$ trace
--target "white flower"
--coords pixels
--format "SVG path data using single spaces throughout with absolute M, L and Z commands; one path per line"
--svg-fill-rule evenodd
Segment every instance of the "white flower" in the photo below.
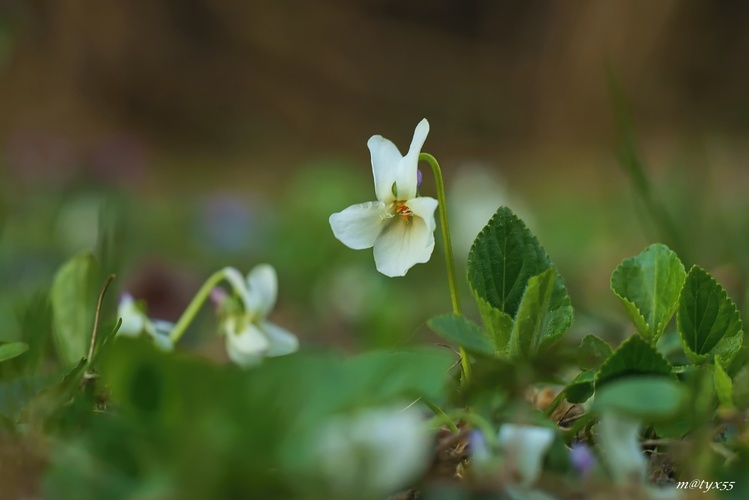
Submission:
M 498 435 L 498 442 L 503 451 L 503 455 L 508 464 L 512 464 L 519 476 L 519 486 L 528 487 L 537 481 L 542 469 L 543 460 L 554 439 L 554 430 L 546 427 L 528 426 L 512 424 L 503 424 Z
M 365 249 L 374 247 L 374 258 L 378 271 L 390 277 L 403 276 L 417 263 L 426 263 L 430 259 L 434 246 L 434 233 L 436 226 L 434 214 L 439 202 L 431 197 L 418 197 L 418 159 L 420 151 L 429 131 L 429 122 L 425 118 L 417 125 L 408 153 L 403 157 L 392 142 L 378 135 L 372 136 L 368 141 L 371 157 L 377 201 L 354 205 L 330 216 L 329 221 L 336 238 L 352 249 Z
M 381 495 L 390 493 L 416 479 L 428 466 L 432 445 L 432 439 L 419 410 L 413 407 L 394 406 L 361 411 L 353 415 L 337 416 L 328 420 L 320 433 L 316 448 L 318 463 L 323 473 L 334 488 L 340 492 L 357 493 L 364 496 L 368 493 Z
M 597 427 L 598 434 L 597 441 L 604 459 L 610 469 L 615 481 L 619 483 L 636 482 L 644 481 L 646 473 L 647 461 L 643 453 L 639 438 L 641 423 L 638 419 L 624 415 L 618 412 L 610 410 L 603 412 Z
M 174 346 L 169 337 L 169 335 L 175 324 L 170 322 L 156 319 L 152 320 L 139 308 L 134 299 L 130 294 L 124 293 L 121 298 L 118 307 L 118 315 L 121 319 L 121 324 L 117 334 L 122 336 L 137 337 L 145 333 L 149 336 L 158 347 L 166 351 L 172 351 Z
M 223 320 L 223 330 L 226 336 L 226 345 L 229 358 L 238 365 L 247 366 L 258 364 L 264 357 L 281 356 L 295 352 L 298 348 L 298 340 L 295 335 L 265 319 L 275 306 L 277 295 L 277 277 L 275 269 L 271 265 L 263 264 L 257 266 L 244 278 L 239 271 L 233 268 L 225 268 L 225 276 L 241 300 L 243 310 L 241 314 L 232 314 Z

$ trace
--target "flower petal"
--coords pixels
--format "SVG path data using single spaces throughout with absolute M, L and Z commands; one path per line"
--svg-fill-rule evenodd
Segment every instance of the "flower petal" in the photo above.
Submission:
M 229 358 L 235 363 L 241 366 L 250 366 L 258 364 L 262 359 L 270 345 L 268 341 L 259 328 L 251 324 L 247 324 L 241 332 L 235 332 L 235 322 L 228 318 L 226 326 L 226 347 Z
M 527 426 L 511 424 L 503 424 L 498 435 L 498 442 L 503 449 L 509 463 L 513 463 L 520 476 L 520 484 L 527 487 L 536 482 L 541 472 L 544 457 L 554 439 L 554 432 L 551 428 L 532 426 Z
M 410 209 L 414 215 L 423 219 L 427 226 L 427 230 L 431 233 L 433 233 L 436 227 L 435 212 L 438 205 L 438 200 L 430 197 L 419 197 L 417 198 L 410 199 L 404 204 Z
M 396 181 L 396 177 L 399 165 L 403 157 L 397 147 L 389 140 L 379 135 L 375 135 L 370 138 L 367 143 L 370 153 L 376 194 L 379 201 L 386 203 L 390 203 L 396 199 L 392 191 L 393 185 Z
M 388 211 L 384 202 L 376 201 L 353 205 L 340 212 L 331 215 L 329 221 L 335 237 L 350 248 L 357 250 L 371 248 L 382 231 L 391 215 Z
M 246 310 L 250 310 L 253 305 L 249 296 L 247 288 L 248 288 L 247 282 L 241 272 L 232 267 L 227 267 L 223 270 L 225 279 L 228 281 L 234 291 L 240 298 Z
M 290 332 L 270 322 L 265 321 L 260 323 L 259 327 L 264 334 L 269 343 L 269 347 L 264 356 L 272 357 L 286 355 L 297 351 L 299 347 L 299 342 L 296 336 Z
M 133 297 L 129 294 L 123 294 L 119 302 L 117 315 L 121 318 L 121 323 L 117 335 L 136 337 L 142 333 L 145 328 L 146 318 L 144 314 L 138 307 Z
M 647 461 L 643 453 L 639 438 L 641 426 L 641 422 L 637 419 L 610 410 L 603 413 L 598 424 L 598 442 L 602 456 L 610 468 L 616 482 L 621 483 L 642 481 L 645 476 L 647 468 Z
M 272 310 L 275 305 L 277 298 L 277 275 L 275 269 L 270 264 L 261 264 L 254 267 L 247 276 L 247 285 L 249 304 L 249 309 L 247 312 L 253 315 L 258 319 L 266 317 Z
M 397 189 L 397 199 L 402 200 L 409 200 L 416 196 L 418 188 L 418 158 L 429 131 L 429 124 L 426 119 L 422 119 L 416 127 L 412 141 L 407 155 L 399 162 L 395 177 Z
M 374 247 L 374 254 L 377 270 L 388 277 L 404 276 L 411 267 L 418 263 L 428 262 L 434 248 L 434 236 L 427 223 L 422 217 L 413 216 L 407 221 L 395 216 L 376 240 Z

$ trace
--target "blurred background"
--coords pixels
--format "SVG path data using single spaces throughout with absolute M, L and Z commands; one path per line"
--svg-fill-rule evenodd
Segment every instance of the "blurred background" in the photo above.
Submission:
M 0 0 L 0 338 L 17 338 L 19 309 L 46 293 L 55 270 L 72 255 L 92 249 L 100 255 L 103 273 L 118 272 L 117 290 L 109 296 L 111 310 L 124 289 L 147 302 L 152 317 L 175 320 L 205 278 L 220 266 L 231 265 L 245 271 L 262 261 L 278 268 L 281 300 L 273 319 L 301 336 L 303 343 L 357 348 L 430 340 L 424 319 L 451 308 L 440 247 L 429 264 L 413 268 L 405 279 L 389 280 L 375 271 L 371 251 L 351 251 L 335 240 L 326 220 L 331 213 L 374 198 L 366 140 L 379 133 L 406 149 L 417 121 L 427 116 L 432 129 L 424 149 L 440 159 L 446 180 L 457 257 L 462 268 L 472 239 L 500 204 L 507 204 L 529 224 L 565 278 L 577 315 L 572 335 L 626 336 L 624 312 L 608 289 L 613 266 L 657 240 L 669 244 L 688 266 L 696 262 L 714 273 L 741 307 L 746 301 L 746 278 L 749 267 L 749 174 L 745 168 L 749 152 L 749 4 L 739 1 L 609 0 L 495 2 L 487 0 L 339 0 L 255 2 L 240 0 L 142 0 L 112 1 Z M 204 309 L 203 325 L 186 339 L 222 357 L 210 307 Z M 426 172 L 422 194 L 434 195 L 432 177 Z

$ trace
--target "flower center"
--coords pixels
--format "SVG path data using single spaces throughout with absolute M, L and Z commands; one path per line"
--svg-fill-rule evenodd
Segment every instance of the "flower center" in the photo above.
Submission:
M 395 210 L 396 214 L 400 216 L 404 221 L 409 222 L 413 214 L 410 208 L 404 203 L 400 202 L 395 202 Z

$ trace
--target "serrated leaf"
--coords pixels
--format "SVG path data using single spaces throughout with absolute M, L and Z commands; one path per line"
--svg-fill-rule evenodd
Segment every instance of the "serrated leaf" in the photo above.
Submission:
M 672 376 L 673 369 L 669 362 L 656 350 L 654 346 L 646 341 L 639 335 L 632 335 L 621 344 L 601 366 L 596 377 L 596 391 L 603 385 L 622 377 L 633 375 L 657 375 Z
M 497 350 L 500 354 L 507 355 L 509 348 L 509 344 L 514 324 L 513 318 L 507 314 L 493 307 L 486 301 L 477 296 L 476 298 L 478 307 L 484 326 Z
M 636 256 L 623 260 L 611 275 L 611 289 L 624 305 L 625 309 L 641 335 L 650 340 L 657 340 L 662 333 L 676 310 L 680 291 L 686 277 L 686 273 L 683 265 L 675 253 L 663 244 L 653 244 Z
M 427 324 L 432 330 L 445 340 L 458 345 L 470 352 L 482 355 L 493 356 L 498 353 L 492 341 L 480 327 L 462 315 L 448 314 L 435 317 L 429 320 Z
M 684 402 L 684 392 L 680 384 L 670 377 L 654 376 L 636 376 L 632 377 L 622 378 L 612 381 L 596 391 L 596 396 L 593 406 L 596 411 L 610 409 L 637 417 L 650 422 L 666 421 L 677 415 Z
M 724 289 L 708 272 L 697 266 L 693 266 L 688 273 L 680 296 L 677 313 L 677 325 L 687 357 L 695 364 L 712 361 L 716 355 L 724 365 L 728 365 L 735 354 L 740 350 L 743 340 L 742 323 L 737 308 Z
M 68 367 L 72 366 L 87 354 L 95 308 L 95 298 L 93 294 L 92 280 L 95 269 L 95 259 L 89 252 L 74 257 L 62 266 L 55 276 L 51 291 L 51 301 L 53 313 L 54 337 L 59 357 L 64 365 Z
M 0 362 L 2 362 L 16 357 L 24 353 L 29 350 L 29 345 L 23 342 L 13 342 L 0 345 Z
M 601 365 L 613 352 L 611 346 L 605 341 L 594 335 L 587 335 L 581 342 L 580 346 L 577 349 L 577 361 L 578 367 L 582 370 L 597 370 Z
M 553 268 L 553 264 L 538 241 L 519 218 L 508 207 L 500 207 L 475 239 L 468 256 L 468 281 L 477 300 L 485 327 L 499 347 L 508 345 L 512 334 L 512 323 L 516 318 L 526 289 L 531 278 Z M 555 338 L 562 335 L 572 323 L 572 310 L 562 278 L 556 272 L 552 290 L 548 317 L 545 321 L 545 336 Z
M 733 401 L 733 384 L 731 379 L 721 364 L 718 358 L 716 356 L 714 370 L 714 379 L 715 393 L 722 408 L 731 409 L 735 408 Z
M 514 324 L 509 345 L 509 354 L 512 359 L 530 359 L 539 351 L 543 342 L 553 340 L 547 333 L 547 326 L 550 319 L 550 312 L 551 298 L 556 272 L 552 267 L 542 273 L 530 279 L 522 298 Z
M 594 371 L 583 371 L 576 376 L 566 387 L 564 390 L 567 401 L 573 404 L 581 404 L 588 400 L 593 395 L 594 389 L 594 385 L 596 374 Z

